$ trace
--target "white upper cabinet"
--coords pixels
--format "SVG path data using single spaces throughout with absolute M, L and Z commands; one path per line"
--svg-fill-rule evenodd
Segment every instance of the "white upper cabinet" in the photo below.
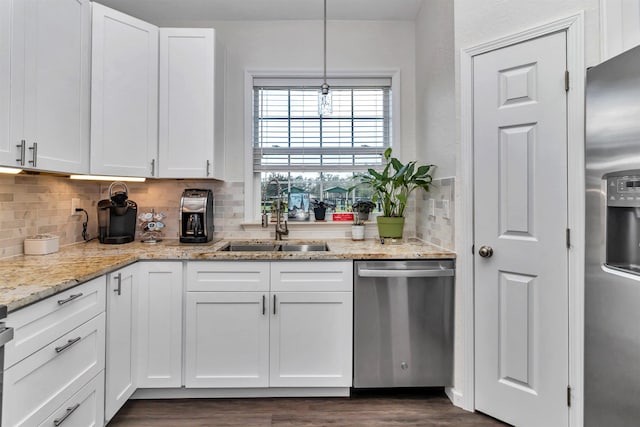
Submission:
M 157 175 L 158 75 L 158 27 L 93 2 L 92 74 L 91 93 L 91 173 L 98 174 L 153 177 Z
M 11 52 L 12 30 L 12 1 L 0 1 L 0 164 L 8 166 L 20 166 L 16 161 L 17 157 L 16 145 L 20 141 L 12 141 L 10 131 L 11 109 Z
M 5 0 L 0 5 L 0 158 L 1 163 L 9 166 L 75 173 L 84 173 L 88 172 L 89 148 L 90 52 L 90 0 L 31 0 L 15 1 Z
M 220 45 L 216 43 L 215 31 L 211 29 L 183 28 L 160 28 L 159 143 L 160 178 L 223 178 L 224 170 L 224 132 L 223 128 L 224 114 L 224 52 Z
M 601 33 L 602 57 L 603 61 L 615 56 L 640 44 L 640 3 L 636 0 L 601 0 L 601 22 L 600 29 Z

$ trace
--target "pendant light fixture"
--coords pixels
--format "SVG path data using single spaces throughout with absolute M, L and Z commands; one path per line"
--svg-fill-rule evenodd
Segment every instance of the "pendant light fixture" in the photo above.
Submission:
M 332 96 L 330 92 L 330 88 L 327 82 L 326 64 L 327 48 L 327 0 L 324 0 L 324 17 L 323 21 L 324 25 L 324 40 L 323 42 L 324 54 L 323 83 L 320 89 L 318 103 L 319 115 L 321 116 L 330 115 L 332 112 Z

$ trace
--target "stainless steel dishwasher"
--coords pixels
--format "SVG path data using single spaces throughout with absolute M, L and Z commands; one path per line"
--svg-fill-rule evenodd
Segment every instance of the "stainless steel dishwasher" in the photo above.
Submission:
M 354 277 L 354 388 L 448 386 L 453 384 L 454 278 L 455 260 L 442 260 L 368 261 L 355 261 Z

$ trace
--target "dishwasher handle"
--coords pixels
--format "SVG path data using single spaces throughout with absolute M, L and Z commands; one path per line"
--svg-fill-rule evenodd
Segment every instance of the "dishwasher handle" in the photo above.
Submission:
M 358 277 L 383 277 L 400 278 L 405 277 L 409 278 L 416 277 L 451 277 L 455 275 L 455 269 L 423 269 L 419 270 L 415 269 L 358 269 Z

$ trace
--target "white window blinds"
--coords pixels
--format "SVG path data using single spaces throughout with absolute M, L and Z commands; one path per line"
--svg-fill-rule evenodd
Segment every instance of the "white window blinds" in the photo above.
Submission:
M 391 114 L 390 79 L 375 79 L 330 81 L 333 106 L 333 114 L 321 118 L 318 112 L 318 93 L 321 82 L 299 81 L 288 81 L 254 79 L 253 98 L 253 125 L 254 171 L 361 171 L 381 165 L 383 152 L 390 145 L 391 125 Z

